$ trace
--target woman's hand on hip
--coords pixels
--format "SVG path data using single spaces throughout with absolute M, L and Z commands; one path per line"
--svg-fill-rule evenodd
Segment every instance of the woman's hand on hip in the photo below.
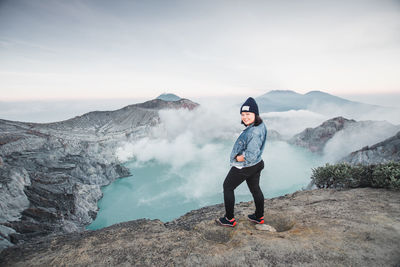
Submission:
M 236 155 L 236 159 L 238 162 L 242 162 L 245 161 L 244 156 L 242 155 L 238 155 L 237 157 Z

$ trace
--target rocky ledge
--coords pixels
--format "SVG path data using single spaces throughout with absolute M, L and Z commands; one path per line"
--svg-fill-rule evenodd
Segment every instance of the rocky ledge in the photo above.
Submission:
M 331 266 L 397 266 L 400 262 L 400 192 L 383 189 L 364 188 L 344 190 L 322 189 L 307 191 L 301 191 L 281 197 L 265 200 L 266 214 L 266 223 L 276 228 L 277 232 L 258 231 L 252 223 L 246 220 L 246 215 L 254 210 L 253 202 L 237 203 L 236 208 L 236 218 L 239 224 L 234 228 L 228 228 L 217 225 L 214 220 L 224 212 L 221 204 L 192 211 L 168 224 L 157 220 L 138 220 L 117 224 L 100 230 L 50 236 L 4 250 L 0 255 L 0 266 L 30 266 L 63 265 L 69 266 L 140 265 L 170 266 L 174 265 L 251 266 L 288 266 L 292 265 Z

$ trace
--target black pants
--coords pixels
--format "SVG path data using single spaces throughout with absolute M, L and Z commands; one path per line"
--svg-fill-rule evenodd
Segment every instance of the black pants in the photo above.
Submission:
M 235 168 L 237 167 L 232 167 L 226 177 L 223 185 L 224 193 L 224 200 L 226 213 L 225 215 L 228 219 L 232 219 L 234 216 L 234 207 L 235 201 L 234 190 L 245 180 L 249 189 L 253 196 L 255 204 L 256 209 L 255 214 L 258 219 L 264 215 L 264 196 L 259 186 L 260 174 L 265 165 L 262 159 L 260 162 L 253 166 L 249 167 L 245 167 L 241 169 Z

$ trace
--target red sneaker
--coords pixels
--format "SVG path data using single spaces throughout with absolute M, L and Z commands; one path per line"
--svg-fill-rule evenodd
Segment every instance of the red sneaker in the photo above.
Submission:
M 263 216 L 259 218 L 256 217 L 255 214 L 250 214 L 252 215 L 248 215 L 248 219 L 253 222 L 259 224 L 264 224 L 264 216 Z
M 234 227 L 237 223 L 235 219 L 236 218 L 231 218 L 233 219 L 229 220 L 225 217 L 222 217 L 216 220 L 219 224 L 220 224 L 224 226 Z

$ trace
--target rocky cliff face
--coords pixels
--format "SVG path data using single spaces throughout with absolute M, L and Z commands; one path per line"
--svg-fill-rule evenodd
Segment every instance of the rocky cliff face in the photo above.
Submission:
M 364 164 L 362 165 L 385 163 L 391 161 L 400 161 L 400 131 L 396 135 L 376 144 L 371 146 L 367 146 L 350 154 L 341 160 L 343 162 L 347 162 L 353 164 Z
M 325 145 L 336 133 L 343 129 L 350 124 L 356 123 L 356 120 L 349 120 L 342 117 L 338 117 L 326 121 L 317 127 L 315 128 L 308 128 L 301 132 L 302 133 L 297 134 L 289 140 L 289 143 L 306 148 L 313 152 L 322 152 Z
M 303 191 L 281 197 L 265 200 L 265 221 L 275 228 L 277 232 L 259 231 L 245 216 L 254 211 L 254 202 L 238 203 L 234 209 L 238 223 L 235 228 L 226 228 L 215 224 L 214 220 L 223 214 L 224 209 L 222 205 L 211 206 L 190 212 L 172 222 L 165 224 L 157 220 L 139 220 L 122 223 L 95 231 L 89 231 L 48 237 L 5 250 L 0 255 L 0 266 L 38 266 L 51 265 L 80 266 L 113 266 L 117 265 L 132 266 L 200 266 L 368 266 L 397 266 L 400 262 L 400 195 L 398 191 L 366 188 L 337 191 L 329 189 Z
M 193 109 L 198 105 L 186 99 L 170 102 L 156 99 L 141 104 L 131 105 L 115 111 L 95 111 L 65 121 L 41 124 L 0 120 L 0 249 L 15 243 L 58 232 L 71 232 L 83 230 L 85 225 L 90 224 L 97 212 L 97 202 L 102 196 L 100 187 L 108 184 L 119 177 L 129 176 L 129 171 L 121 165 L 114 153 L 117 143 L 122 140 L 135 139 L 146 135 L 154 125 L 159 123 L 158 110 L 168 108 L 184 108 Z

